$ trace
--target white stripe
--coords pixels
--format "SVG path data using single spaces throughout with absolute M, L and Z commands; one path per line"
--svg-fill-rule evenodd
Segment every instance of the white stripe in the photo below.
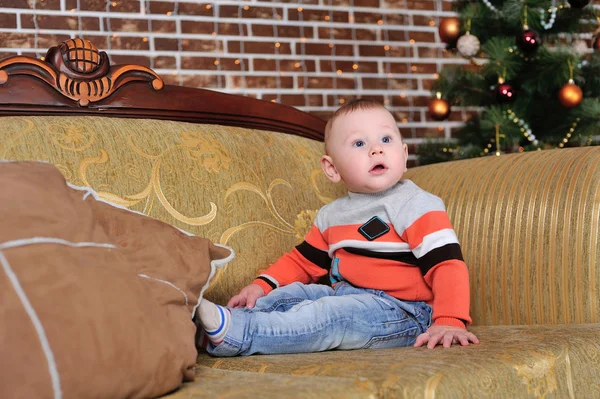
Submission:
M 148 279 L 157 281 L 168 285 L 174 288 L 184 295 L 185 299 L 185 305 L 187 306 L 189 302 L 188 301 L 188 297 L 186 293 L 181 289 L 172 283 L 168 281 L 148 276 L 149 275 L 143 274 L 136 274 L 140 277 Z
M 280 285 L 277 280 L 270 276 L 265 274 L 260 274 L 259 277 L 262 277 L 267 279 L 273 283 L 276 287 L 279 287 Z
M 29 238 L 13 240 L 1 243 L 0 246 L 0 250 L 30 245 L 43 244 L 55 244 L 64 245 L 77 248 L 84 247 L 96 247 L 113 249 L 118 247 L 114 245 L 106 243 L 82 242 L 77 243 L 68 241 L 63 239 L 56 238 L 50 237 L 33 237 Z
M 328 253 L 331 258 L 333 258 L 335 251 L 341 248 L 347 247 L 365 249 L 371 250 L 379 252 L 410 252 L 410 248 L 408 243 L 377 242 L 373 242 L 354 240 L 343 240 L 330 246 Z
M 45 356 L 47 360 L 49 372 L 50 375 L 55 399 L 63 398 L 60 384 L 60 378 L 54 356 L 50 346 L 42 324 L 27 297 L 16 275 L 12 269 L 8 261 L 2 252 L 0 252 L 0 261 L 7 276 L 12 284 L 17 295 L 24 307 L 33 324 L 41 344 Z
M 413 252 L 417 258 L 420 258 L 428 253 L 435 248 L 439 248 L 445 245 L 458 243 L 458 239 L 453 229 L 443 229 L 425 236 L 421 244 L 414 248 Z

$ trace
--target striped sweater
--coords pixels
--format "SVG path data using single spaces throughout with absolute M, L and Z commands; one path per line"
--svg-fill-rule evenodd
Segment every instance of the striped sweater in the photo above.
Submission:
M 469 285 L 467 268 L 463 260 L 460 246 L 441 199 L 421 189 L 409 180 L 402 180 L 391 188 L 378 193 L 350 193 L 345 197 L 336 200 L 320 209 L 314 224 L 303 242 L 273 264 L 252 283 L 260 285 L 266 294 L 275 288 L 295 282 L 314 283 L 327 274 L 333 285 L 340 281 L 346 281 L 358 287 L 382 290 L 388 294 L 402 300 L 411 301 L 424 301 L 432 305 L 434 324 L 464 327 L 471 322 L 469 315 Z

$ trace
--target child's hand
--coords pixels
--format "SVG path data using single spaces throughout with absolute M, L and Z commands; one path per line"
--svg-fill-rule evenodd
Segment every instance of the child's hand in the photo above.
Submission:
M 414 343 L 414 347 L 419 347 L 426 343 L 427 343 L 427 348 L 432 349 L 438 344 L 442 344 L 444 348 L 447 348 L 454 344 L 460 344 L 463 346 L 468 346 L 470 342 L 477 345 L 479 342 L 478 338 L 472 333 L 462 328 L 450 326 L 438 325 L 433 325 L 428 328 L 426 332 L 419 335 Z
M 255 284 L 250 284 L 242 289 L 240 293 L 232 297 L 227 304 L 228 307 L 239 308 L 245 307 L 248 308 L 253 308 L 258 298 L 265 296 L 265 292 L 259 285 Z

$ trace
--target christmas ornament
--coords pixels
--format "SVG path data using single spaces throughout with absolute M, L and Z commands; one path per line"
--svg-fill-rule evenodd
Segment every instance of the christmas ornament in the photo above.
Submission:
M 575 53 L 581 56 L 585 56 L 587 53 L 589 48 L 585 40 L 577 40 L 574 44 L 573 42 L 572 48 L 574 49 Z
M 562 87 L 559 91 L 558 96 L 560 103 L 566 108 L 573 108 L 577 106 L 581 103 L 583 97 L 583 93 L 581 89 L 574 82 L 571 78 L 568 83 Z
M 596 51 L 600 51 L 600 35 L 599 35 L 595 37 L 592 44 L 592 49 Z
M 498 84 L 495 90 L 496 97 L 498 101 L 504 103 L 508 103 L 514 101 L 515 97 L 515 92 L 513 87 L 510 83 L 506 82 L 502 78 L 498 78 Z
M 532 54 L 542 43 L 541 39 L 536 32 L 530 29 L 525 24 L 523 32 L 516 38 L 516 43 L 521 50 L 526 54 Z
M 451 111 L 450 104 L 445 100 L 441 98 L 441 93 L 437 91 L 436 96 L 429 104 L 429 114 L 431 118 L 437 121 L 441 121 L 446 119 L 449 115 Z
M 440 22 L 438 31 L 441 40 L 448 44 L 454 44 L 460 35 L 460 20 L 455 17 L 450 17 L 444 19 Z
M 466 34 L 460 37 L 457 42 L 457 48 L 460 54 L 464 57 L 473 57 L 479 52 L 480 48 L 480 43 L 479 39 L 475 36 L 470 34 L 470 27 L 471 23 L 470 18 L 467 22 L 467 29 Z
M 588 5 L 589 4 L 589 0 L 568 0 L 569 3 L 572 8 L 578 8 L 576 9 L 582 8 Z

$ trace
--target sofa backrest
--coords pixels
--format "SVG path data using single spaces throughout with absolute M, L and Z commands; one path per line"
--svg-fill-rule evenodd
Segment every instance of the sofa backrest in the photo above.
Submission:
M 0 133 L 0 159 L 45 160 L 57 166 L 71 183 L 96 189 L 104 199 L 156 217 L 192 233 L 235 248 L 237 258 L 217 274 L 207 297 L 221 304 L 286 251 L 301 241 L 320 206 L 344 194 L 344 187 L 331 185 L 319 169 L 325 121 L 281 104 L 198 89 L 165 86 L 155 72 L 139 66 L 104 66 L 83 79 L 80 72 L 70 74 L 62 52 L 68 45 L 57 50 L 50 50 L 45 62 L 25 57 L 16 57 L 0 62 L 0 116 L 4 116 Z M 558 150 L 490 157 L 412 168 L 405 176 L 443 199 L 460 240 L 470 273 L 472 317 L 474 324 L 522 324 L 599 322 L 600 311 L 600 147 Z

